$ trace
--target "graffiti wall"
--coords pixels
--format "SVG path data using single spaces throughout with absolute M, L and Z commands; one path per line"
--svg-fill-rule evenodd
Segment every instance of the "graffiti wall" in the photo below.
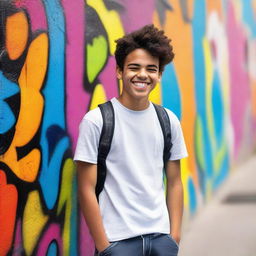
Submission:
M 181 121 L 190 157 L 182 161 L 182 176 L 185 193 L 185 212 L 190 216 L 210 198 L 212 194 L 230 173 L 231 167 L 247 158 L 256 149 L 256 0 L 206 0 L 86 0 L 0 0 L 0 6 L 0 45 L 0 236 L 0 255 L 92 255 L 94 245 L 77 204 L 75 167 L 72 158 L 78 134 L 78 125 L 84 114 L 106 100 L 119 95 L 122 86 L 115 77 L 115 64 L 114 55 L 116 39 L 146 24 L 153 23 L 164 30 L 171 39 L 175 52 L 175 60 L 165 68 L 161 82 L 152 93 L 151 100 L 173 110 Z

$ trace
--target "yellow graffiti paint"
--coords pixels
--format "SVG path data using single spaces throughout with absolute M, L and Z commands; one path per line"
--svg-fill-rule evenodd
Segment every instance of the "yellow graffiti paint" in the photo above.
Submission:
M 119 94 L 121 94 L 123 89 L 123 83 L 122 79 L 120 79 L 118 80 L 119 90 Z
M 243 1 L 231 1 L 231 5 L 232 5 L 234 9 L 234 13 L 236 17 L 236 20 L 239 21 L 243 20 L 243 12 L 242 14 L 243 6 Z
M 5 41 L 7 52 L 9 56 L 10 59 L 13 60 L 17 59 L 23 52 L 26 46 L 28 38 L 28 23 L 27 18 L 23 12 L 18 12 L 8 17 L 6 21 L 6 41 Z
M 92 0 L 87 0 L 87 4 L 89 5 L 96 10 L 107 32 L 109 44 L 110 54 L 114 55 L 115 48 L 116 46 L 114 42 L 117 39 L 123 36 L 124 32 L 122 24 L 119 16 L 117 12 L 112 10 L 108 10 L 104 4 L 103 0 L 96 0 L 98 1 Z
M 205 61 L 205 75 L 206 79 L 205 83 L 206 87 L 205 89 L 206 95 L 205 94 L 206 100 L 206 105 L 207 121 L 207 125 L 210 136 L 211 145 L 213 149 L 212 153 L 217 151 L 216 139 L 215 134 L 213 111 L 212 106 L 212 93 L 213 73 L 213 69 L 214 69 L 212 61 L 210 46 L 209 42 L 205 37 L 203 40 L 203 45 Z
M 26 145 L 35 135 L 39 128 L 41 121 L 43 110 L 43 104 L 44 106 L 43 98 L 40 92 L 46 74 L 48 54 L 48 38 L 46 33 L 42 33 L 32 41 L 28 50 L 27 57 L 18 80 L 20 88 L 20 110 L 15 130 L 15 134 L 11 145 L 6 153 L 4 154 L 3 161 L 8 165 L 18 178 L 28 182 L 34 182 L 38 173 L 41 157 L 41 153 L 38 149 L 34 149 L 22 158 L 18 159 L 16 148 Z
M 65 216 L 63 232 L 63 255 L 69 255 L 70 241 L 71 220 L 72 200 L 72 187 L 75 171 L 74 173 L 75 167 L 73 161 L 70 159 L 66 159 L 65 163 L 64 164 L 62 175 L 61 186 L 60 194 L 57 211 L 58 216 L 64 208 L 65 210 Z
M 46 224 L 48 219 L 48 216 L 44 215 L 42 210 L 41 203 L 38 191 L 32 191 L 28 196 L 27 202 L 24 211 L 24 213 L 22 221 L 22 227 L 23 243 L 26 254 L 27 255 L 32 255 L 32 253 L 36 245 L 42 230 Z
M 91 110 L 97 107 L 98 105 L 103 103 L 107 101 L 107 99 L 104 88 L 101 84 L 98 84 L 95 88 L 95 89 L 92 96 L 91 104 L 90 108 Z
M 184 191 L 184 207 L 187 209 L 189 209 L 189 198 L 188 183 L 190 175 L 190 172 L 188 164 L 188 159 L 186 158 L 182 159 L 181 160 L 181 177 L 183 185 Z
M 157 83 L 155 87 L 151 93 L 150 92 L 149 100 L 157 104 L 161 104 L 162 103 L 161 96 L 161 87 L 160 83 Z

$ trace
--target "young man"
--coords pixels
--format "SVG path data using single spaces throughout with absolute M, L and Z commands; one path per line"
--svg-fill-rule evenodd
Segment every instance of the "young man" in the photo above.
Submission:
M 165 196 L 163 173 L 163 154 L 164 142 L 162 130 L 153 104 L 149 100 L 149 95 L 159 81 L 165 65 L 173 60 L 174 55 L 168 38 L 159 30 L 152 25 L 147 25 L 141 29 L 129 34 L 118 40 L 115 54 L 117 65 L 117 77 L 123 81 L 123 89 L 120 97 L 111 99 L 115 115 L 115 125 L 111 148 L 106 161 L 107 174 L 103 190 L 100 194 L 98 203 L 95 193 L 95 189 L 97 178 L 97 157 L 99 141 L 103 123 L 100 109 L 96 108 L 85 115 L 80 125 L 80 132 L 74 159 L 77 163 L 79 197 L 80 205 L 91 234 L 94 240 L 99 255 L 128 256 L 176 256 L 178 252 L 178 245 L 180 238 L 183 207 L 183 191 L 180 173 L 180 159 L 187 156 L 186 149 L 179 121 L 171 111 L 167 110 L 170 121 L 172 139 L 171 156 L 166 166 L 167 188 L 167 195 Z

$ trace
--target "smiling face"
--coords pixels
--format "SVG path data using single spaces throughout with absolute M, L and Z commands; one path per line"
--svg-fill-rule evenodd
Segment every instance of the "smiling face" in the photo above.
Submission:
M 159 71 L 159 58 L 151 55 L 145 50 L 140 48 L 135 50 L 128 54 L 125 60 L 123 70 L 120 70 L 120 68 L 117 68 L 117 77 L 123 80 L 123 89 L 120 99 L 123 104 L 127 106 L 131 106 L 135 105 L 143 107 L 143 105 L 148 106 L 148 98 L 150 93 L 154 88 L 159 81 L 161 77 L 161 73 Z

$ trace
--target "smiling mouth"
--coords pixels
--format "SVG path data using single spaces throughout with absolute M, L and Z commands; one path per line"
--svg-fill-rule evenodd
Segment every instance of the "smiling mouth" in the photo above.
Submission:
M 138 88 L 144 88 L 148 86 L 149 84 L 150 86 L 150 83 L 144 82 L 131 82 Z

